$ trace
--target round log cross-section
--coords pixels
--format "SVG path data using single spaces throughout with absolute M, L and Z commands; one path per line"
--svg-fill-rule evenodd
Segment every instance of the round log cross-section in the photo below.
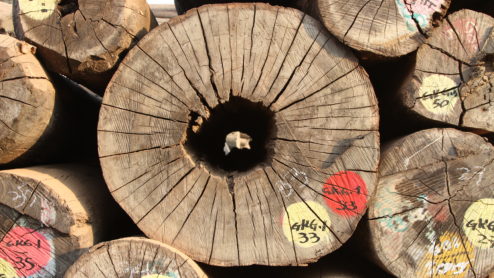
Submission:
M 55 107 L 55 90 L 46 73 L 34 55 L 37 48 L 7 35 L 0 35 L 0 80 L 0 165 L 9 163 L 27 152 L 40 138 L 48 127 Z
M 313 261 L 337 248 L 349 238 L 366 208 L 367 198 L 374 190 L 379 152 L 378 131 L 378 110 L 373 90 L 367 75 L 359 66 L 351 51 L 333 39 L 317 21 L 297 10 L 260 4 L 223 4 L 202 6 L 159 26 L 140 41 L 124 60 L 105 93 L 98 128 L 99 155 L 105 179 L 114 197 L 148 237 L 170 244 L 196 260 L 216 265 L 246 265 L 255 264 L 274 265 L 303 264 Z
M 79 165 L 57 165 L 27 168 L 0 171 L 0 274 L 7 278 L 16 277 L 61 277 L 66 270 L 85 250 L 104 238 L 104 226 L 108 218 L 105 214 L 105 203 L 109 196 L 101 188 L 105 186 L 102 177 L 98 173 L 98 169 Z
M 94 90 L 99 93 L 103 92 L 123 54 L 141 37 L 157 24 L 145 0 L 119 0 L 115 1 L 103 0 L 14 0 L 13 7 L 13 15 L 15 32 L 18 37 L 31 43 L 38 47 L 38 53 L 48 70 L 62 74 Z
M 492 30 L 494 26 L 494 18 L 487 15 L 469 10 L 461 10 L 447 17 L 440 27 L 433 31 L 431 36 L 419 50 L 417 54 L 415 68 L 406 80 L 399 93 L 400 101 L 408 110 L 424 119 L 442 122 L 462 127 L 466 127 L 490 131 L 494 131 L 494 91 L 492 87 L 494 80 L 494 34 Z
M 369 206 L 369 234 L 371 245 L 381 265 L 396 276 L 405 277 L 487 277 L 494 267 L 494 186 L 492 182 L 494 175 L 494 147 L 480 136 L 451 129 L 432 129 L 418 132 L 385 146 L 379 170 L 380 178 L 375 197 Z
M 180 277 L 191 278 L 208 278 L 195 262 L 179 251 L 158 241 L 136 237 L 130 237 L 107 242 L 103 242 L 93 247 L 86 253 L 79 258 L 65 273 L 65 277 L 70 278 L 78 278 L 89 277 L 93 278 L 132 277 L 155 278 L 176 278 Z
M 333 0 L 298 0 L 298 7 L 321 20 L 331 33 L 344 43 L 358 51 L 365 53 L 370 53 L 386 57 L 398 57 L 416 50 L 424 41 L 428 33 L 445 14 L 450 4 L 450 0 L 351 0 L 347 1 Z

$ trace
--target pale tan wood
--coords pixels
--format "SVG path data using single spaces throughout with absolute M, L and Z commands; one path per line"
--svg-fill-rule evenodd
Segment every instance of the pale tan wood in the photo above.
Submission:
M 9 277 L 61 277 L 66 270 L 85 250 L 103 239 L 110 217 L 111 207 L 108 203 L 109 195 L 105 189 L 105 185 L 98 168 L 74 164 L 58 164 L 54 165 L 0 171 L 0 266 L 1 272 Z
M 0 35 L 0 77 L 0 164 L 9 163 L 27 152 L 40 138 L 47 129 L 55 107 L 55 89 L 43 68 L 34 55 L 37 48 L 7 35 Z
M 335 0 L 298 0 L 296 5 L 301 9 L 321 20 L 328 30 L 342 42 L 360 52 L 365 56 L 396 57 L 404 55 L 414 51 L 422 44 L 433 27 L 446 13 L 450 3 L 450 0 L 424 0 L 418 1 L 396 0 L 351 0 L 347 1 Z
M 195 262 L 176 249 L 158 241 L 136 237 L 130 237 L 107 242 L 103 242 L 91 248 L 72 265 L 65 274 L 66 278 L 91 277 L 169 277 L 206 278 L 207 276 Z
M 7 3 L 1 2 L 0 3 L 0 33 L 4 33 L 13 34 L 14 32 L 12 17 L 12 5 Z
M 377 103 L 368 77 L 350 50 L 339 43 L 314 19 L 298 10 L 257 4 L 240 4 L 206 5 L 170 20 L 145 37 L 126 57 L 114 76 L 105 94 L 98 127 L 99 154 L 105 179 L 114 197 L 147 236 L 173 246 L 198 261 L 224 266 L 257 264 L 270 265 L 303 265 L 335 250 L 349 238 L 366 207 L 367 197 L 373 194 L 379 151 Z M 225 136 L 232 131 L 241 131 L 253 137 L 251 150 L 231 150 L 222 167 L 208 151 L 219 152 L 219 157 L 224 157 Z M 265 157 L 245 168 L 234 168 L 244 162 L 237 152 L 246 151 L 246 157 L 257 148 Z M 214 121 L 228 121 L 236 118 L 231 130 L 206 133 Z M 264 142 L 255 130 L 267 128 Z M 203 147 L 203 154 L 196 149 L 217 140 L 219 145 Z M 300 227 L 302 220 L 312 222 L 312 228 Z M 330 183 L 338 181 L 334 189 Z
M 100 93 L 103 92 L 116 67 L 127 50 L 131 48 L 140 38 L 157 24 L 145 0 L 124 0 L 112 1 L 88 0 L 44 1 L 19 0 L 13 2 L 14 10 L 14 21 L 16 36 L 38 46 L 38 53 L 47 69 L 64 75 Z
M 370 247 L 381 266 L 394 275 L 402 277 L 485 277 L 494 269 L 494 228 L 493 215 L 494 193 L 492 181 L 494 177 L 494 147 L 484 139 L 477 135 L 452 129 L 431 129 L 421 131 L 397 140 L 384 147 L 379 172 L 380 177 L 375 197 L 369 206 L 369 232 L 367 236 L 370 241 Z
M 251 2 L 253 1 L 245 0 L 232 1 L 228 0 L 174 0 L 175 7 L 178 14 L 183 14 L 189 10 L 195 8 L 208 4 L 218 4 L 222 3 L 241 2 Z M 288 7 L 295 7 L 294 2 L 296 1 L 290 0 L 262 0 L 256 2 L 261 2 L 268 3 L 272 5 L 276 5 Z
M 492 66 L 493 42 L 494 37 L 491 31 L 494 26 L 494 18 L 487 15 L 469 10 L 462 10 L 450 15 L 443 22 L 441 26 L 432 32 L 431 36 L 418 51 L 415 67 L 404 83 L 399 93 L 401 102 L 407 110 L 423 119 L 436 121 L 463 127 L 478 129 L 493 132 L 494 128 L 493 92 L 491 87 L 494 77 Z

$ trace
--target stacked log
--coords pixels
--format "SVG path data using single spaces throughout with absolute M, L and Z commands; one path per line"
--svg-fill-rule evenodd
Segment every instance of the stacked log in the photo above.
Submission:
M 368 77 L 350 51 L 335 40 L 316 20 L 296 10 L 262 4 L 204 5 L 159 26 L 145 37 L 128 54 L 114 76 L 105 93 L 98 126 L 99 155 L 105 179 L 115 199 L 147 236 L 173 246 L 198 261 L 225 266 L 258 264 L 269 265 L 299 265 L 314 261 L 338 248 L 349 238 L 366 209 L 368 197 L 373 194 L 379 153 L 377 103 Z M 251 144 L 225 154 L 225 140 L 234 133 Z
M 430 32 L 438 23 L 446 13 L 451 0 L 425 0 L 419 1 L 397 0 L 384 1 L 376 0 L 351 0 L 347 1 L 329 0 L 316 0 L 312 1 L 298 0 L 296 5 L 320 20 L 332 34 L 345 44 L 360 52 L 363 57 L 398 57 L 416 50 L 424 41 Z
M 83 153 L 94 154 L 92 142 L 96 140 L 94 127 L 96 123 L 100 100 L 95 98 L 75 85 L 69 85 L 64 78 L 53 76 L 49 77 L 34 55 L 36 47 L 6 35 L 0 35 L 0 85 L 0 141 L 0 165 L 30 165 L 50 161 L 62 161 L 71 155 L 81 157 Z M 68 144 L 77 144 L 82 143 L 76 148 Z
M 0 171 L 0 273 L 5 277 L 61 277 L 67 268 L 88 248 L 105 238 L 105 227 L 110 219 L 106 213 L 109 211 L 108 199 L 109 195 L 105 189 L 105 185 L 97 168 L 73 164 L 59 164 L 61 165 L 42 166 Z
M 369 230 L 368 237 L 376 259 L 384 269 L 395 275 L 405 277 L 487 277 L 494 267 L 494 224 L 493 220 L 494 192 L 491 187 L 494 173 L 494 147 L 480 136 L 451 129 L 431 129 L 421 131 L 397 140 L 384 147 L 379 173 L 380 177 L 375 197 L 369 207 Z
M 414 68 L 405 81 L 399 93 L 400 103 L 411 113 L 426 120 L 440 122 L 460 127 L 465 127 L 492 132 L 494 131 L 494 94 L 491 88 L 494 79 L 492 54 L 494 54 L 494 36 L 492 32 L 494 25 L 494 18 L 487 15 L 469 10 L 462 10 L 448 16 L 441 26 L 432 32 L 431 36 L 418 51 Z
M 160 242 L 143 238 L 134 237 L 130 237 L 107 242 L 103 242 L 93 247 L 73 264 L 66 273 L 65 277 L 69 278 L 88 277 L 145 277 L 149 278 L 153 277 L 172 278 L 178 277 L 197 278 L 205 278 L 207 277 L 195 262 L 179 251 L 171 247 Z
M 161 23 L 166 22 L 177 15 L 177 11 L 176 10 L 175 5 L 169 4 L 151 4 L 150 7 L 154 16 L 155 16 L 158 23 L 159 24 L 163 24 Z
M 13 17 L 16 36 L 38 47 L 38 54 L 47 69 L 64 75 L 99 93 L 103 92 L 122 56 L 145 34 L 157 24 L 145 0 L 94 1 L 82 0 L 45 1 L 17 0 L 13 3 Z

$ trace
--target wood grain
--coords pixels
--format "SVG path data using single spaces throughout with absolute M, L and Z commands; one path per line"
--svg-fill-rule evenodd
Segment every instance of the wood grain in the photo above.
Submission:
M 15 31 L 18 38 L 25 40 L 38 47 L 38 54 L 47 69 L 64 75 L 102 94 L 110 78 L 125 52 L 130 48 L 145 34 L 157 24 L 145 0 L 127 0 L 111 1 L 89 0 L 68 0 L 64 1 L 42 0 L 18 0 L 13 2 L 13 15 Z
M 349 49 L 337 42 L 317 21 L 297 10 L 260 4 L 224 4 L 202 6 L 159 26 L 141 41 L 122 62 L 105 94 L 98 129 L 99 155 L 105 179 L 114 197 L 147 236 L 173 246 L 198 261 L 225 266 L 258 264 L 269 265 L 303 265 L 337 249 L 349 238 L 366 208 L 367 197 L 373 195 L 379 151 L 377 102 L 367 75 Z M 199 128 L 204 128 L 217 111 L 240 99 L 264 107 L 273 113 L 274 127 L 266 145 L 269 155 L 265 160 L 245 171 L 226 171 L 214 167 L 202 157 L 191 152 L 187 142 L 192 126 L 204 122 Z M 223 157 L 224 138 L 217 149 Z
M 494 268 L 493 254 L 494 250 L 494 228 L 493 215 L 494 197 L 492 181 L 494 173 L 494 147 L 480 136 L 451 129 L 432 129 L 421 131 L 397 140 L 384 147 L 379 173 L 380 177 L 375 197 L 369 206 L 369 238 L 373 252 L 383 268 L 397 276 L 406 277 L 486 277 Z
M 407 78 L 400 91 L 400 101 L 408 110 L 424 119 L 445 123 L 461 127 L 466 127 L 494 132 L 494 94 L 491 88 L 494 79 L 492 54 L 494 53 L 494 36 L 491 31 L 494 26 L 494 18 L 487 15 L 469 10 L 462 10 L 448 16 L 441 26 L 434 31 L 424 45 L 419 48 L 414 69 Z
M 130 237 L 101 243 L 92 247 L 69 268 L 64 277 L 70 278 L 87 277 L 169 277 L 205 278 L 207 277 L 195 262 L 179 251 L 171 247 L 160 242 L 144 238 Z

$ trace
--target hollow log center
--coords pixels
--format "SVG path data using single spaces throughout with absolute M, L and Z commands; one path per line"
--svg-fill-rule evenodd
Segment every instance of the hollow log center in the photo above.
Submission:
M 189 125 L 187 132 L 187 140 L 185 144 L 187 150 L 192 156 L 194 160 L 202 162 L 208 167 L 210 171 L 223 173 L 240 172 L 247 171 L 260 164 L 268 162 L 272 149 L 270 142 L 274 136 L 275 132 L 275 126 L 274 113 L 260 103 L 255 103 L 243 98 L 237 97 L 231 97 L 229 101 L 221 104 L 211 110 L 210 116 L 207 120 L 194 113 L 191 114 Z

